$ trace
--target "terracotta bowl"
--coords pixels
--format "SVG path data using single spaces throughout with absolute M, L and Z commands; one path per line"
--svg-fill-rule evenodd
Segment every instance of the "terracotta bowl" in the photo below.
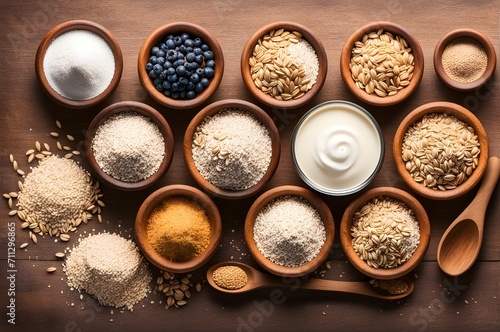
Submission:
M 450 32 L 443 37 L 437 44 L 434 51 L 433 62 L 434 60 L 434 68 L 439 78 L 450 88 L 460 91 L 471 91 L 485 84 L 492 76 L 496 67 L 496 53 L 493 45 L 487 37 L 478 31 L 470 29 L 458 29 Z M 467 83 L 458 82 L 447 75 L 443 67 L 442 61 L 441 61 L 443 52 L 449 43 L 461 37 L 468 37 L 474 39 L 482 45 L 487 55 L 487 63 L 485 71 L 477 80 Z
M 48 32 L 41 42 L 38 48 L 35 59 L 35 71 L 39 82 L 44 92 L 55 102 L 65 107 L 76 109 L 88 108 L 96 105 L 108 98 L 114 92 L 120 81 L 123 69 L 123 58 L 120 46 L 112 34 L 106 28 L 101 25 L 91 21 L 81 20 L 74 20 L 59 24 Z M 107 88 L 100 94 L 90 99 L 82 100 L 75 100 L 64 97 L 53 89 L 49 83 L 43 69 L 43 65 L 45 54 L 52 41 L 61 35 L 72 30 L 86 30 L 96 34 L 105 40 L 110 47 L 114 55 L 115 65 L 113 78 Z
M 184 273 L 196 270 L 205 264 L 214 254 L 218 247 L 222 231 L 222 224 L 220 214 L 218 209 L 214 202 L 205 194 L 199 190 L 193 187 L 185 185 L 170 185 L 157 190 L 147 197 L 140 207 L 136 216 L 134 228 L 136 241 L 141 251 L 148 260 L 151 263 L 162 270 L 175 273 Z M 210 241 L 208 247 L 198 256 L 191 260 L 183 262 L 174 262 L 165 258 L 155 251 L 149 242 L 147 232 L 148 220 L 155 207 L 165 199 L 173 196 L 182 196 L 191 199 L 205 210 L 210 221 Z
M 245 45 L 241 57 L 241 72 L 244 84 L 252 95 L 260 102 L 270 107 L 282 109 L 290 109 L 297 108 L 306 104 L 312 100 L 321 90 L 325 81 L 328 69 L 328 65 L 326 52 L 320 40 L 306 27 L 297 23 L 289 22 L 277 22 L 265 25 L 252 35 Z M 318 58 L 319 66 L 318 74 L 316 82 L 309 91 L 307 91 L 303 97 L 296 99 L 291 99 L 286 101 L 282 100 L 278 100 L 273 97 L 262 92 L 253 82 L 250 66 L 248 62 L 259 39 L 273 30 L 281 28 L 290 31 L 296 31 L 300 32 L 305 40 L 313 47 Z
M 185 133 L 183 145 L 184 158 L 188 169 L 191 175 L 198 184 L 206 191 L 215 196 L 228 199 L 241 199 L 253 195 L 262 189 L 269 181 L 273 177 L 279 162 L 281 149 L 279 132 L 274 123 L 267 113 L 257 106 L 246 101 L 234 99 L 228 99 L 215 102 L 207 106 L 198 113 L 190 122 Z M 266 127 L 271 138 L 272 146 L 272 154 L 270 164 L 262 179 L 253 186 L 247 189 L 241 190 L 230 190 L 217 187 L 204 178 L 197 169 L 193 159 L 192 149 L 193 139 L 196 129 L 204 120 L 208 116 L 212 116 L 222 110 L 229 108 L 235 108 L 242 109 L 250 113 Z
M 86 133 L 85 138 L 84 145 L 86 157 L 92 170 L 102 182 L 116 189 L 128 191 L 141 190 L 146 188 L 157 182 L 162 178 L 169 168 L 173 157 L 174 143 L 173 136 L 170 127 L 164 118 L 160 113 L 150 106 L 142 103 L 131 101 L 126 101 L 113 104 L 107 107 L 97 114 L 90 124 Z M 111 116 L 122 112 L 134 112 L 150 118 L 159 128 L 164 138 L 165 146 L 165 156 L 158 170 L 148 178 L 137 182 L 127 182 L 116 179 L 103 171 L 96 162 L 92 147 L 92 141 L 99 126 Z
M 355 199 L 346 209 L 341 220 L 340 231 L 340 237 L 341 245 L 348 259 L 355 268 L 369 277 L 382 280 L 399 278 L 409 273 L 416 268 L 425 255 L 430 241 L 430 224 L 429 219 L 425 210 L 418 200 L 406 192 L 400 189 L 388 187 L 378 187 L 367 191 Z M 354 213 L 372 199 L 381 196 L 388 197 L 402 202 L 412 209 L 419 225 L 420 235 L 420 242 L 413 255 L 400 266 L 393 268 L 373 268 L 360 258 L 353 248 L 351 230 Z
M 349 37 L 344 46 L 341 53 L 340 64 L 341 76 L 346 86 L 351 93 L 363 102 L 376 106 L 390 106 L 401 102 L 409 97 L 416 89 L 419 85 L 422 78 L 424 67 L 424 56 L 419 42 L 412 34 L 403 27 L 395 23 L 389 22 L 373 22 L 362 27 L 357 30 Z M 363 37 L 366 33 L 375 32 L 381 28 L 385 31 L 391 32 L 394 36 L 399 35 L 405 39 L 412 51 L 414 58 L 414 64 L 413 77 L 408 85 L 393 96 L 381 97 L 374 93 L 370 94 L 357 87 L 354 80 L 351 75 L 350 65 L 352 49 L 357 41 L 361 41 Z
M 251 255 L 257 262 L 260 265 L 269 272 L 282 277 L 297 277 L 305 275 L 314 271 L 326 260 L 333 245 L 335 229 L 332 213 L 326 204 L 314 193 L 304 188 L 296 186 L 280 186 L 267 191 L 257 198 L 248 211 L 245 221 L 244 234 L 246 243 Z M 254 238 L 253 231 L 255 220 L 260 211 L 264 207 L 271 201 L 279 197 L 288 195 L 301 197 L 310 203 L 319 213 L 324 224 L 326 233 L 326 239 L 318 255 L 313 259 L 307 263 L 297 267 L 289 267 L 276 264 L 271 261 L 262 254 L 257 247 Z
M 456 198 L 463 195 L 468 192 L 478 184 L 482 177 L 485 171 L 489 154 L 489 147 L 488 138 L 485 130 L 478 118 L 465 108 L 457 104 L 446 102 L 432 102 L 421 106 L 409 113 L 401 122 L 396 132 L 393 143 L 393 158 L 397 171 L 404 181 L 413 191 L 426 198 L 438 200 L 447 200 Z M 479 161 L 477 167 L 468 179 L 454 189 L 444 191 L 432 189 L 416 182 L 405 168 L 405 164 L 402 158 L 402 146 L 405 134 L 410 126 L 423 118 L 423 116 L 430 113 L 447 113 L 468 124 L 474 129 L 475 133 L 478 137 L 480 145 Z
M 148 36 L 142 45 L 139 54 L 137 68 L 140 81 L 143 87 L 152 98 L 161 104 L 165 106 L 177 109 L 187 109 L 197 107 L 209 99 L 217 90 L 222 79 L 224 68 L 224 60 L 222 50 L 217 40 L 209 31 L 202 27 L 188 22 L 175 22 L 161 26 Z M 199 37 L 209 46 L 214 55 L 215 66 L 214 70 L 216 74 L 210 80 L 209 85 L 192 99 L 175 99 L 168 97 L 156 89 L 146 70 L 146 64 L 148 63 L 151 53 L 151 48 L 158 45 L 169 34 L 177 35 L 178 34 L 187 33 L 193 37 Z

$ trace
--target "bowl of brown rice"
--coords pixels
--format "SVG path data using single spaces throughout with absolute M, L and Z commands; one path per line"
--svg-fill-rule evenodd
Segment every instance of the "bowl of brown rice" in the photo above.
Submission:
M 340 239 L 343 250 L 348 259 L 354 267 L 364 274 L 370 277 L 383 280 L 399 278 L 411 272 L 422 260 L 428 248 L 430 237 L 430 224 L 426 211 L 416 198 L 401 189 L 389 187 L 378 187 L 367 191 L 353 201 L 346 209 L 341 220 L 340 231 Z
M 404 181 L 413 191 L 426 198 L 440 200 L 454 199 L 467 193 L 479 183 L 485 171 L 489 154 L 489 147 L 487 134 L 479 119 L 464 107 L 450 102 L 431 102 L 423 105 L 410 112 L 401 122 L 396 132 L 393 143 L 393 158 L 397 171 Z

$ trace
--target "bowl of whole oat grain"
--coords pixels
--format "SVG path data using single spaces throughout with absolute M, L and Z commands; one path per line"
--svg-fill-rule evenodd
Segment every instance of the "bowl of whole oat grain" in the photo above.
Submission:
M 425 210 L 416 198 L 401 189 L 388 187 L 378 187 L 370 190 L 357 197 L 346 209 L 341 220 L 340 231 L 340 239 L 343 250 L 351 264 L 362 273 L 373 278 L 383 280 L 400 278 L 414 270 L 423 258 L 428 248 L 430 237 L 430 222 Z
M 478 184 L 485 172 L 489 154 L 489 147 L 487 134 L 479 119 L 464 107 L 450 102 L 431 102 L 423 105 L 410 112 L 401 122 L 396 132 L 393 143 L 393 159 L 399 174 L 407 185 L 414 191 L 424 197 L 439 200 L 454 199 L 467 193 Z
M 254 33 L 245 44 L 241 58 L 241 72 L 244 83 L 250 93 L 260 102 L 268 106 L 280 109 L 288 109 L 297 108 L 310 102 L 321 90 L 325 81 L 328 69 L 326 50 L 320 40 L 306 27 L 300 24 L 292 22 L 275 22 L 264 26 Z

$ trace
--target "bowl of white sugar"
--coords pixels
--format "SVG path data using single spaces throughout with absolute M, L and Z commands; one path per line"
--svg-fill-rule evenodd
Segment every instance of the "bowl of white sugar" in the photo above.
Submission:
M 144 189 L 159 181 L 167 171 L 172 161 L 174 145 L 173 135 L 169 125 L 160 113 L 149 105 L 132 101 L 125 101 L 110 105 L 97 114 L 90 124 L 85 137 L 85 152 L 91 168 L 101 181 L 117 189 L 130 191 Z
M 280 186 L 267 191 L 257 198 L 250 208 L 246 216 L 244 232 L 245 240 L 251 255 L 261 266 L 271 273 L 284 277 L 297 277 L 305 275 L 314 271 L 326 260 L 333 245 L 335 228 L 332 214 L 325 202 L 312 192 L 304 188 L 296 186 Z
M 191 121 L 185 133 L 183 146 L 185 162 L 192 177 L 205 190 L 218 197 L 230 199 L 238 199 L 248 197 L 260 191 L 275 173 L 280 157 L 280 139 L 278 131 L 273 121 L 266 112 L 254 104 L 241 100 L 230 99 L 218 101 L 203 108 Z
M 96 105 L 110 96 L 119 84 L 123 68 L 123 57 L 119 44 L 109 30 L 101 25 L 91 21 L 81 20 L 75 20 L 61 23 L 48 32 L 38 47 L 35 60 L 35 69 L 37 77 L 43 90 L 52 100 L 65 107 L 80 109 L 91 107 Z

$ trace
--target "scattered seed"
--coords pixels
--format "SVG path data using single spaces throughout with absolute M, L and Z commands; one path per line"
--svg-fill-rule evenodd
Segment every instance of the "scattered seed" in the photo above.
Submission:
M 35 144 L 36 150 L 40 152 L 41 150 L 41 146 L 39 141 L 36 141 Z
M 53 137 L 58 138 L 59 136 L 60 135 L 56 132 L 52 132 L 49 134 Z
M 22 243 L 19 248 L 21 249 L 25 249 L 28 245 L 28 243 L 24 242 L 26 243 Z
M 13 163 L 14 162 L 14 158 L 12 154 L 10 154 L 9 157 L 10 162 Z
M 58 269 L 55 267 L 49 267 L 48 269 L 47 267 L 47 272 L 50 273 L 52 273 L 56 271 Z
M 74 141 L 75 140 L 74 137 L 68 134 L 67 136 L 66 134 L 67 139 L 71 141 Z
M 61 234 L 59 237 L 61 240 L 62 241 L 66 242 L 70 240 L 70 235 L 65 233 Z
M 58 258 L 62 258 L 65 257 L 65 253 L 61 252 L 57 252 L 56 254 L 55 252 L 55 256 Z
M 9 216 L 13 216 L 17 214 L 17 210 L 11 210 L 8 214 Z

